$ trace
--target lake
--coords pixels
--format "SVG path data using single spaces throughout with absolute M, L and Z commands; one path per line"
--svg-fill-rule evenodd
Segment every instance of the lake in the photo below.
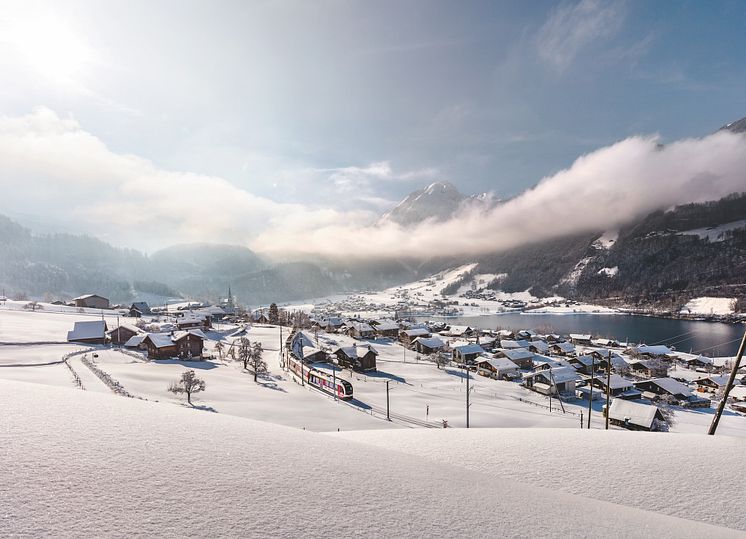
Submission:
M 430 320 L 444 321 L 450 324 L 465 325 L 486 329 L 504 328 L 513 330 L 533 329 L 543 333 L 551 332 L 561 334 L 578 333 L 614 339 L 633 343 L 664 344 L 675 347 L 678 351 L 698 353 L 709 356 L 732 356 L 736 354 L 740 340 L 746 327 L 744 324 L 728 324 L 724 323 L 670 319 L 620 314 L 605 315 L 597 314 L 536 314 L 506 313 L 480 316 L 467 316 L 451 318 L 433 317 L 420 318 L 419 321 Z

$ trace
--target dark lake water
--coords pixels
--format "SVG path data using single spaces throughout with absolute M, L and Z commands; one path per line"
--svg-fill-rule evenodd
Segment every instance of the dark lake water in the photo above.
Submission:
M 745 324 L 729 324 L 714 322 L 679 320 L 620 314 L 610 315 L 588 314 L 532 314 L 508 313 L 482 316 L 468 316 L 452 318 L 426 317 L 432 320 L 442 320 L 452 324 L 467 325 L 484 329 L 494 329 L 498 327 L 512 330 L 533 329 L 542 333 L 551 332 L 560 334 L 579 333 L 636 343 L 655 344 L 664 344 L 675 347 L 679 351 L 699 353 L 709 356 L 735 355 L 745 328 Z

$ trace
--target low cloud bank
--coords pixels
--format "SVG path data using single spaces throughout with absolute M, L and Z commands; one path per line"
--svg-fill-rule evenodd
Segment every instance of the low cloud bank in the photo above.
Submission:
M 164 170 L 142 157 L 113 152 L 101 140 L 84 130 L 72 117 L 63 118 L 47 108 L 41 108 L 26 116 L 0 118 L 0 187 L 4 195 L 0 212 L 33 214 L 129 247 L 147 250 L 173 243 L 204 241 L 239 243 L 277 257 L 299 257 L 317 254 L 353 258 L 420 257 L 482 254 L 573 233 L 613 229 L 655 210 L 683 203 L 710 200 L 746 189 L 746 137 L 723 131 L 700 139 L 686 139 L 661 147 L 657 137 L 633 137 L 578 158 L 569 168 L 542 180 L 535 188 L 488 211 L 475 207 L 444 223 L 430 221 L 405 229 L 393 223 L 374 224 L 378 214 L 362 209 L 342 210 L 278 202 L 255 195 L 220 177 Z M 330 169 L 329 174 L 350 178 L 365 174 L 408 181 L 408 173 L 393 173 L 385 162 L 363 168 Z M 425 178 L 435 172 L 426 170 L 411 173 Z
M 256 248 L 264 251 L 339 254 L 350 256 L 380 255 L 393 256 L 471 255 L 508 249 L 520 245 L 574 233 L 600 231 L 616 228 L 653 211 L 685 203 L 717 199 L 728 194 L 746 190 L 746 137 L 724 131 L 699 139 L 685 139 L 662 147 L 657 136 L 630 138 L 580 157 L 567 169 L 545 178 L 534 188 L 487 212 L 473 211 L 441 223 L 425 222 L 415 228 L 404 229 L 396 225 L 359 227 L 338 225 L 305 230 L 301 246 L 282 229 L 268 229 L 253 242 Z

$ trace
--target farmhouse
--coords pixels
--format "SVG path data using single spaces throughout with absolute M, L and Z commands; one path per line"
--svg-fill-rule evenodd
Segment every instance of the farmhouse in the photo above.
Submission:
M 124 324 L 110 330 L 107 333 L 109 339 L 113 344 L 122 345 L 134 336 L 139 334 L 141 332 L 137 327 L 126 324 Z
M 611 403 L 608 412 L 609 422 L 614 425 L 620 426 L 630 430 L 654 431 L 659 429 L 664 423 L 664 418 L 657 406 L 627 401 L 628 400 L 614 399 Z
M 140 317 L 144 315 L 148 315 L 152 313 L 149 306 L 146 302 L 135 302 L 131 304 L 129 311 L 129 317 Z
M 76 307 L 90 308 L 101 309 L 110 309 L 110 303 L 108 299 L 98 295 L 94 294 L 87 294 L 73 299 Z
M 107 323 L 102 320 L 95 320 L 93 321 L 87 321 L 75 322 L 73 330 L 68 332 L 67 337 L 67 342 L 74 342 L 90 344 L 104 344 L 106 340 Z
M 610 374 L 608 382 L 609 394 L 613 397 L 618 397 L 622 399 L 640 399 L 642 395 L 640 390 L 635 388 L 633 382 L 622 377 L 616 374 Z M 607 390 L 607 377 L 604 375 L 592 378 L 591 383 L 593 387 L 599 389 L 601 393 L 605 394 Z
M 419 337 L 430 337 L 431 335 L 430 330 L 423 328 L 415 328 L 413 329 L 407 329 L 399 331 L 399 338 L 400 342 L 406 346 L 410 346 L 415 339 Z
M 587 334 L 570 334 L 569 336 L 572 343 L 576 344 L 585 345 L 591 345 L 591 335 Z
M 463 344 L 454 347 L 452 353 L 452 358 L 454 362 L 458 363 L 471 364 L 475 362 L 479 356 L 483 353 L 483 349 L 478 344 Z
M 729 375 L 721 375 L 717 376 L 712 376 L 700 379 L 694 381 L 700 391 L 706 391 L 717 392 L 727 387 L 729 379 Z M 737 379 L 734 380 L 734 385 L 740 385 L 740 381 Z
M 534 340 L 529 343 L 528 349 L 532 352 L 539 354 L 546 354 L 550 353 L 550 347 L 548 343 L 542 340 Z
M 358 346 L 354 343 L 353 346 L 337 348 L 334 353 L 340 366 L 362 371 L 375 371 L 378 353 L 371 345 L 364 345 Z
M 375 337 L 375 330 L 368 324 L 364 322 L 351 322 L 348 326 L 348 335 L 354 338 L 359 339 L 371 339 Z
M 474 335 L 475 330 L 468 326 L 450 325 L 446 333 L 448 336 L 457 337 L 469 337 Z
M 666 346 L 662 345 L 648 346 L 650 345 L 639 345 L 630 350 L 630 354 L 637 356 L 645 356 L 651 358 L 661 358 L 668 359 L 673 355 L 673 351 Z
M 149 359 L 166 359 L 178 357 L 182 359 L 201 358 L 205 337 L 200 330 L 191 330 L 172 333 L 153 333 L 149 334 L 143 339 L 142 345 L 147 349 Z
M 193 329 L 209 329 L 211 326 L 210 316 L 207 316 L 190 312 L 190 313 L 184 315 L 177 320 L 176 324 L 178 329 L 182 330 Z
M 663 378 L 668 376 L 668 367 L 659 360 L 654 359 L 652 360 L 634 360 L 629 362 L 629 366 L 630 370 L 634 375 L 646 378 Z
M 490 359 L 483 359 L 477 363 L 477 374 L 495 379 L 512 379 L 520 377 L 520 368 L 513 362 L 506 358 L 494 358 Z
M 709 369 L 713 367 L 713 362 L 710 358 L 703 356 L 696 356 L 698 357 L 679 358 L 679 362 L 686 366 L 690 369 Z
M 682 406 L 691 408 L 706 407 L 710 407 L 710 400 L 695 396 L 689 387 L 671 378 L 665 377 L 637 382 L 634 385 L 643 392 L 643 397 L 656 400 L 662 397 L 669 397 Z
M 568 394 L 574 394 L 576 383 L 581 378 L 572 367 L 560 367 L 537 371 L 530 373 L 524 375 L 524 380 L 523 385 L 527 388 L 545 395 Z
M 374 320 L 369 323 L 374 329 L 376 336 L 384 338 L 389 338 L 396 339 L 399 333 L 400 327 L 395 321 L 387 319 L 383 319 L 379 320 Z
M 432 337 L 419 337 L 414 340 L 413 343 L 414 348 L 418 353 L 428 355 L 444 349 L 445 343 L 439 338 L 434 336 Z
M 495 353 L 495 357 L 500 358 L 506 358 L 515 364 L 520 368 L 525 369 L 529 369 L 533 367 L 534 354 L 528 350 L 520 348 L 514 349 L 498 349 Z
M 527 349 L 531 346 L 530 342 L 522 339 L 518 340 L 505 339 L 501 339 L 500 344 L 500 348 L 507 349 L 518 349 L 520 348 Z
M 564 342 L 557 342 L 550 345 L 551 352 L 557 355 L 566 356 L 570 356 L 575 354 L 575 347 L 572 343 Z

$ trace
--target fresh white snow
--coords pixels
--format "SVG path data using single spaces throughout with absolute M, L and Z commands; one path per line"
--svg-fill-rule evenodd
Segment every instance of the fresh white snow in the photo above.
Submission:
M 687 302 L 681 310 L 682 313 L 689 314 L 714 315 L 726 315 L 734 313 L 735 304 L 736 298 L 708 297 L 698 297 Z

